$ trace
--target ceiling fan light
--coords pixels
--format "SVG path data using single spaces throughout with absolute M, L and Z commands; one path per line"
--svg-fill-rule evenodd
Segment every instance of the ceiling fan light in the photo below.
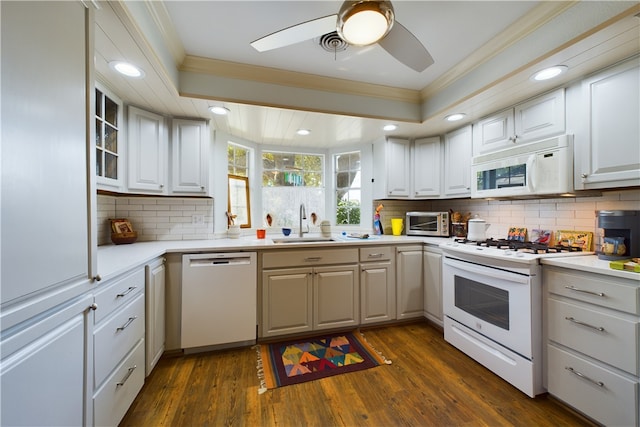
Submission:
M 394 13 L 392 5 L 389 1 L 362 0 L 360 1 L 345 1 L 342 6 L 338 14 L 337 27 L 337 31 L 341 38 L 351 44 L 359 46 L 364 46 L 372 44 L 383 38 L 391 30 L 394 20 Z

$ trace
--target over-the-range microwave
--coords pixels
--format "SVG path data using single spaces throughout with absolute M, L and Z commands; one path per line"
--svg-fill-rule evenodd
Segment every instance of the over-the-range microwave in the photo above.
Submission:
M 405 227 L 407 235 L 430 236 L 439 236 L 446 237 L 450 235 L 450 221 L 448 212 L 406 212 L 406 225 Z
M 573 135 L 562 135 L 555 137 L 521 145 L 472 158 L 471 193 L 471 198 L 515 197 L 522 197 L 540 195 L 558 195 L 573 192 Z

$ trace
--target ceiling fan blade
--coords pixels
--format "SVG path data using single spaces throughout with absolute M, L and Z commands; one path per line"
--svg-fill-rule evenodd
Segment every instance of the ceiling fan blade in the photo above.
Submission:
M 378 42 L 380 46 L 402 63 L 415 70 L 421 72 L 434 63 L 432 56 L 418 39 L 406 28 L 396 21 L 388 35 Z
M 251 42 L 250 45 L 260 52 L 276 49 L 318 37 L 336 30 L 337 15 L 334 14 L 295 25 L 273 33 Z

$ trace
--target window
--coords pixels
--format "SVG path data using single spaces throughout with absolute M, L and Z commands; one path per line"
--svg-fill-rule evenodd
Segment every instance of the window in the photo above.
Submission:
M 241 228 L 251 228 L 250 194 L 249 189 L 249 161 L 250 149 L 232 143 L 228 143 L 228 203 L 227 212 L 235 216 L 233 220 L 235 225 L 240 225 Z
M 96 173 L 97 177 L 104 178 L 108 180 L 118 180 L 119 176 L 118 164 L 119 162 L 119 150 L 118 137 L 121 111 L 119 102 L 115 101 L 101 90 L 97 88 L 95 90 L 95 117 Z
M 324 180 L 323 176 L 324 166 L 324 156 L 316 154 L 288 153 L 280 152 L 263 152 L 262 157 L 263 170 L 262 181 L 262 194 L 263 218 L 270 216 L 273 226 L 297 226 L 299 218 L 299 206 L 304 203 L 306 209 L 308 224 L 317 226 L 324 215 L 325 211 Z M 315 216 L 316 224 L 311 221 Z
M 354 152 L 342 153 L 334 155 L 336 218 L 336 225 L 360 225 L 361 201 L 361 158 L 359 150 Z

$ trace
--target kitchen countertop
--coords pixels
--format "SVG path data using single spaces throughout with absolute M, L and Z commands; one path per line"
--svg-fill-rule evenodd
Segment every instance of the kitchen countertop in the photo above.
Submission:
M 627 271 L 611 269 L 609 266 L 610 261 L 600 259 L 595 255 L 591 255 L 587 256 L 562 257 L 558 258 L 543 258 L 541 261 L 543 265 L 549 265 L 582 271 L 609 275 L 610 276 L 638 281 L 640 286 L 640 273 L 636 273 Z
M 392 236 L 388 235 L 372 236 L 367 239 L 348 238 L 341 235 L 332 234 L 333 241 L 290 243 L 281 244 L 272 242 L 274 238 L 284 238 L 280 235 L 274 236 L 268 235 L 264 240 L 246 236 L 238 239 L 225 238 L 208 240 L 191 240 L 140 242 L 122 245 L 106 245 L 98 247 L 98 271 L 103 280 L 107 280 L 125 272 L 137 266 L 141 266 L 150 261 L 167 253 L 180 253 L 249 250 L 276 250 L 305 248 L 305 249 L 341 246 L 355 246 L 383 244 L 424 244 L 436 246 L 445 241 L 447 238 L 437 237 L 403 236 Z

